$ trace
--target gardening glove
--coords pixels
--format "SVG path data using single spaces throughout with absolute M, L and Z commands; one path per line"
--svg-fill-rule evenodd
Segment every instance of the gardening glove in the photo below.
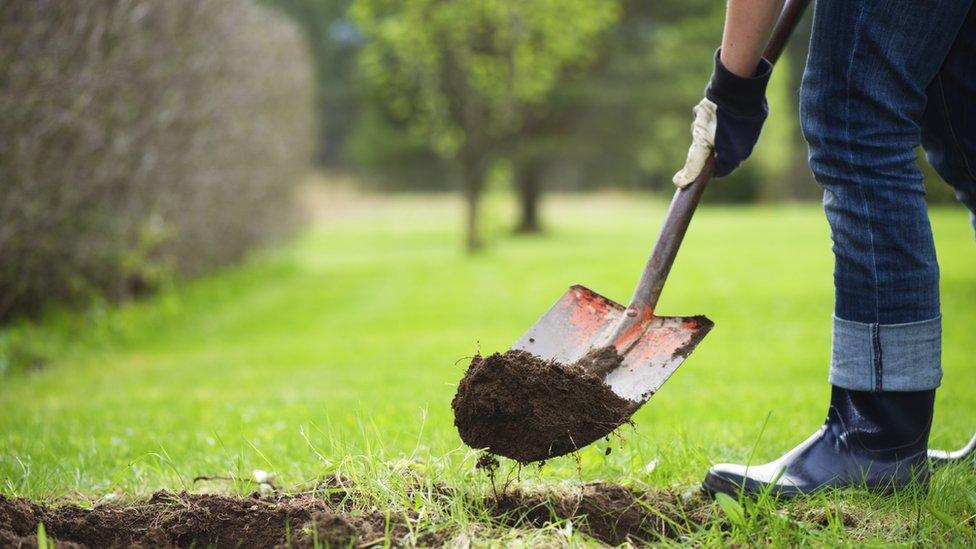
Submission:
M 705 97 L 693 110 L 695 116 L 692 126 L 692 142 L 684 167 L 672 177 L 674 184 L 681 188 L 687 186 L 699 176 L 708 158 L 715 151 L 715 177 L 722 177 L 730 173 L 751 154 L 768 113 L 765 92 L 772 69 L 771 62 L 761 59 L 754 75 L 748 78 L 741 77 L 727 70 L 720 62 L 720 48 L 715 55 L 715 68 L 705 92 Z

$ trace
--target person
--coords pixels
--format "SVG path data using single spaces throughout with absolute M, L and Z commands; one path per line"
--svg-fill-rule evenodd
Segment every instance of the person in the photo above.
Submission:
M 818 0 L 815 5 L 809 53 L 800 91 L 801 128 L 809 147 L 809 164 L 823 192 L 823 204 L 833 240 L 835 297 L 829 377 L 831 396 L 826 421 L 818 431 L 777 460 L 763 465 L 717 464 L 709 470 L 702 487 L 709 492 L 797 495 L 831 487 L 861 487 L 885 491 L 928 482 L 930 472 L 926 455 L 935 394 L 942 378 L 939 270 L 926 206 L 922 172 L 916 164 L 916 149 L 921 144 L 930 163 L 972 213 L 976 211 L 976 11 L 971 0 Z M 784 1 L 780 0 L 729 0 L 723 37 L 705 99 L 696 109 L 695 132 L 705 131 L 714 150 L 716 177 L 728 175 L 752 152 L 767 114 L 765 89 L 773 67 L 761 55 Z M 674 177 L 677 185 L 689 183 L 687 168 Z

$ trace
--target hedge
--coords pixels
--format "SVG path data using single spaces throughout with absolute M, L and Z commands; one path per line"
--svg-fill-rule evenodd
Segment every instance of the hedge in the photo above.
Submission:
M 251 247 L 283 234 L 295 225 L 291 191 L 310 163 L 312 144 L 312 86 L 309 58 L 300 34 L 282 16 L 243 0 L 103 0 L 92 2 L 32 0 L 0 3 L 0 320 L 38 311 L 53 302 L 80 302 L 97 295 L 120 300 L 156 287 L 173 276 L 196 275 L 239 259 Z

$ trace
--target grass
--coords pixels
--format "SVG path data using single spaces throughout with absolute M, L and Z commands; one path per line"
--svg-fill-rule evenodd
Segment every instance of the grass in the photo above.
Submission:
M 489 249 L 477 256 L 464 255 L 459 247 L 460 207 L 452 197 L 408 196 L 392 199 L 314 198 L 321 207 L 314 227 L 277 249 L 255 255 L 242 266 L 202 279 L 178 284 L 145 301 L 79 313 L 52 311 L 41 323 L 14 325 L 0 336 L 6 358 L 43 356 L 43 366 L 0 375 L 0 493 L 37 499 L 101 500 L 107 496 L 137 497 L 161 488 L 249 492 L 249 482 L 193 483 L 198 474 L 248 478 L 254 468 L 275 472 L 277 485 L 293 491 L 337 471 L 365 486 L 368 502 L 396 511 L 419 510 L 423 527 L 484 541 L 558 544 L 586 539 L 558 525 L 538 531 L 477 526 L 484 517 L 465 503 L 406 490 L 407 483 L 444 484 L 477 493 L 490 489 L 484 476 L 472 469 L 476 454 L 461 445 L 452 424 L 450 400 L 471 354 L 505 349 L 571 284 L 578 281 L 616 300 L 626 300 L 661 220 L 665 204 L 641 196 L 556 197 L 547 203 L 547 235 L 515 238 L 503 230 L 504 213 L 497 198 L 488 204 Z M 690 359 L 635 418 L 636 429 L 540 468 L 502 469 L 501 476 L 518 474 L 523 484 L 570 487 L 582 480 L 602 479 L 639 487 L 692 492 L 711 462 L 772 459 L 816 429 L 825 415 L 832 289 L 828 228 L 817 205 L 722 207 L 706 205 L 695 218 L 658 309 L 667 314 L 707 314 L 717 325 Z M 928 494 L 911 493 L 884 498 L 858 492 L 826 494 L 787 505 L 766 500 L 740 507 L 714 506 L 714 518 L 683 538 L 693 543 L 976 543 L 976 473 L 958 468 L 938 473 Z M 971 340 L 976 318 L 976 248 L 966 214 L 959 208 L 937 208 L 931 213 L 942 267 L 945 378 L 938 396 L 932 446 L 956 447 L 976 428 L 976 391 Z

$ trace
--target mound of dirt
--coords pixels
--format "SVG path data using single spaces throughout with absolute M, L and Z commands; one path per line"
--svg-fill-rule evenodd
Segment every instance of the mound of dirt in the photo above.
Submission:
M 55 539 L 59 548 L 94 547 L 250 547 L 374 546 L 388 539 L 395 545 L 437 546 L 449 540 L 452 528 L 411 536 L 407 523 L 418 518 L 411 512 L 389 513 L 389 525 L 383 510 L 355 514 L 338 510 L 360 496 L 350 484 L 347 490 L 334 491 L 329 499 L 314 495 L 230 497 L 216 495 L 160 492 L 143 502 L 101 504 L 89 509 L 73 506 L 44 506 L 22 499 L 10 499 L 0 496 L 0 547 L 36 547 L 38 523 L 43 522 L 49 541 Z M 701 495 L 685 500 L 670 492 L 638 492 L 612 483 L 591 483 L 567 490 L 533 492 L 517 489 L 501 494 L 477 497 L 445 487 L 439 488 L 447 498 L 459 496 L 478 507 L 482 501 L 493 522 L 516 528 L 542 527 L 557 521 L 572 521 L 574 528 L 606 543 L 617 544 L 630 540 L 638 542 L 677 537 L 708 520 L 710 509 L 707 499 Z
M 474 356 L 452 402 L 456 426 L 462 440 L 473 448 L 487 448 L 490 452 L 525 463 L 542 460 L 574 451 L 602 438 L 627 421 L 638 404 L 618 396 L 602 381 L 607 373 L 623 360 L 611 346 L 591 353 L 575 364 L 567 365 L 552 361 L 545 361 L 525 351 L 513 350 L 486 357 Z
M 294 496 L 235 498 L 216 495 L 158 492 L 147 501 L 135 504 L 105 504 L 86 509 L 74 506 L 45 507 L 25 500 L 0 497 L 0 547 L 29 547 L 37 545 L 36 535 L 39 522 L 43 522 L 48 537 L 57 540 L 59 547 L 274 547 L 278 546 L 307 547 L 318 545 L 347 547 L 384 539 L 387 525 L 385 513 L 380 511 L 364 514 L 339 513 L 327 500 L 306 495 Z M 391 517 L 391 539 L 401 539 L 410 532 L 400 518 Z
M 599 482 L 584 484 L 580 489 L 567 492 L 525 492 L 517 490 L 501 494 L 485 501 L 492 514 L 502 522 L 516 527 L 528 525 L 538 527 L 557 521 L 572 521 L 573 527 L 607 544 L 616 545 L 629 541 L 638 544 L 665 539 L 675 539 L 708 521 L 711 516 L 710 502 L 703 494 L 697 494 L 686 500 L 671 492 L 639 492 L 616 484 Z

